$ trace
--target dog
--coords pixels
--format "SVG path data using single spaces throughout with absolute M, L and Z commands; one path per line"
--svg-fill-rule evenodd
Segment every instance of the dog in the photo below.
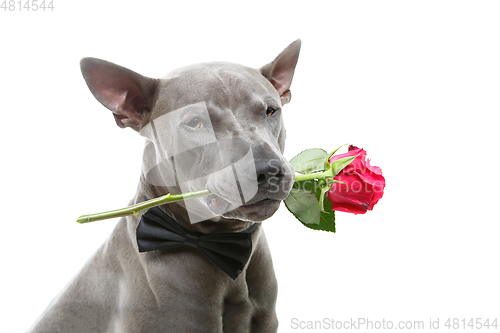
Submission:
M 253 332 L 276 332 L 279 326 L 276 312 L 277 284 L 270 252 L 261 223 L 275 213 L 290 191 L 294 181 L 294 170 L 283 156 L 286 137 L 281 108 L 291 100 L 290 88 L 302 43 L 298 40 L 291 44 L 273 61 L 259 69 L 224 62 L 204 63 L 181 68 L 160 79 L 152 79 L 110 62 L 93 58 L 81 59 L 82 74 L 93 96 L 113 113 L 117 125 L 122 128 L 130 127 L 146 138 L 142 171 L 137 192 L 130 205 L 171 193 L 175 194 L 208 189 L 211 195 L 163 205 L 152 212 L 121 218 L 109 238 L 89 260 L 80 272 L 53 301 L 33 326 L 30 332 Z M 198 248 L 206 236 L 238 237 L 236 243 L 249 242 L 247 259 L 237 263 L 241 269 L 228 268 Z M 184 235 L 185 240 L 173 247 L 145 249 L 149 245 L 148 223 L 163 218 L 169 220 L 174 228 Z

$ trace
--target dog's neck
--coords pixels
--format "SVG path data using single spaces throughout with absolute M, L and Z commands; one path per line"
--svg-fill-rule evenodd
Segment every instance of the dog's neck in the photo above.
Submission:
M 235 219 L 228 219 L 221 217 L 217 222 L 208 220 L 192 224 L 190 221 L 188 214 L 183 201 L 166 204 L 159 207 L 177 221 L 182 226 L 191 231 L 206 233 L 237 232 L 244 230 L 251 226 L 254 223 Z M 181 194 L 179 187 L 159 187 L 148 184 L 142 174 L 134 201 L 135 204 L 145 201 L 145 198 L 153 199 L 168 194 Z

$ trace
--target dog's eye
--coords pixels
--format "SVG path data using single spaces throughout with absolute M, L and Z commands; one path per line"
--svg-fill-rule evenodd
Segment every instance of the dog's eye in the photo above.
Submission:
M 268 107 L 266 111 L 266 115 L 268 116 L 272 116 L 277 110 L 271 107 Z
M 184 124 L 193 129 L 198 129 L 202 127 L 203 123 L 200 118 L 197 117 L 193 118 L 186 123 Z

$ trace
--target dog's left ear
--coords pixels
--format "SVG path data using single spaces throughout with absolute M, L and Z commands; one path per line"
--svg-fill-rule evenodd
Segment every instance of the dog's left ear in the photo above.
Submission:
M 300 51 L 301 44 L 301 40 L 299 39 L 292 43 L 272 62 L 262 67 L 260 70 L 263 76 L 269 80 L 279 93 L 282 105 L 283 105 L 289 102 L 291 98 L 290 88 Z

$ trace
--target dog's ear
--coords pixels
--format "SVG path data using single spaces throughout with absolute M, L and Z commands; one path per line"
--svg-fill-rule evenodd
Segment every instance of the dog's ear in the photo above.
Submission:
M 265 77 L 271 82 L 278 92 L 280 96 L 283 105 L 289 102 L 291 98 L 290 88 L 300 51 L 301 44 L 301 40 L 299 39 L 292 43 L 272 62 L 262 67 L 260 71 L 264 77 Z
M 91 92 L 99 102 L 112 111 L 117 125 L 122 128 L 127 127 L 131 127 L 138 132 L 146 123 L 153 104 L 153 99 L 156 87 L 156 80 L 141 75 L 128 69 L 106 61 L 94 58 L 83 58 L 80 63 L 82 74 Z

